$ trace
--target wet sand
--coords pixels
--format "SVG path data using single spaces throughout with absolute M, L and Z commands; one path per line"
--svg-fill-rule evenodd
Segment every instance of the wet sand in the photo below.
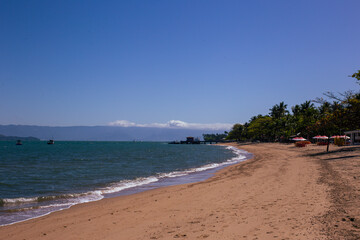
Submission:
M 330 153 L 324 154 L 325 147 L 311 146 L 304 148 L 296 148 L 292 145 L 268 143 L 264 144 L 235 145 L 254 154 L 254 158 L 226 168 L 218 172 L 211 178 L 202 182 L 161 188 L 131 195 L 112 198 L 74 206 L 68 209 L 39 218 L 7 226 L 0 227 L 0 239 L 161 239 L 360 239 L 360 152 L 359 147 L 350 147 L 340 148 L 331 146 Z

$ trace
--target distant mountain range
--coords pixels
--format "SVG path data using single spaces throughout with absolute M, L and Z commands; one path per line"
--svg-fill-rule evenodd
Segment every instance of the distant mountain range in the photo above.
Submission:
M 185 140 L 186 137 L 190 136 L 202 138 L 202 134 L 221 133 L 229 129 L 219 130 L 204 130 L 194 129 L 172 128 L 139 127 L 129 127 L 107 126 L 93 126 L 95 127 L 85 126 L 59 127 L 38 126 L 22 125 L 0 125 L 0 134 L 11 136 L 27 137 L 31 136 L 43 140 L 53 139 L 57 141 L 61 140 L 78 141 L 131 141 L 135 140 L 138 141 L 164 141 Z
M 40 139 L 33 137 L 25 137 L 13 136 L 9 136 L 1 135 L 0 133 L 0 141 L 15 141 L 19 140 L 24 141 L 40 141 Z

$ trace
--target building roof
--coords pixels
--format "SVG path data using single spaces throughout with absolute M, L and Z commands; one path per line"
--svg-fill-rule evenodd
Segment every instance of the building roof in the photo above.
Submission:
M 351 131 L 346 131 L 343 133 L 347 134 L 358 133 L 360 133 L 360 130 L 353 130 Z

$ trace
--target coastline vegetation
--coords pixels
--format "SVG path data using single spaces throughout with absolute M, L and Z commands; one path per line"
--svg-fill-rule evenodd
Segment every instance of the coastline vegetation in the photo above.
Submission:
M 25 141 L 40 141 L 40 139 L 35 137 L 25 137 L 13 136 L 9 136 L 1 135 L 0 133 L 0 141 L 14 141 L 18 140 Z M 1 207 L 1 203 L 0 201 L 0 205 Z
M 223 134 L 203 134 L 203 137 L 204 141 L 212 141 L 216 142 L 217 141 L 221 141 L 227 137 L 228 132 L 224 132 Z
M 288 109 L 288 105 L 282 102 L 273 106 L 268 114 L 264 115 L 259 115 L 251 117 L 249 121 L 243 124 L 238 123 L 234 125 L 226 138 L 227 140 L 246 141 L 287 142 L 292 136 L 302 136 L 308 139 L 316 135 L 342 135 L 344 131 L 360 129 L 360 91 L 355 91 L 351 90 L 343 93 L 335 94 L 331 92 L 324 93 L 327 99 L 320 98 L 302 103 L 291 107 L 291 113 Z M 355 78 L 360 86 L 360 70 L 349 77 Z

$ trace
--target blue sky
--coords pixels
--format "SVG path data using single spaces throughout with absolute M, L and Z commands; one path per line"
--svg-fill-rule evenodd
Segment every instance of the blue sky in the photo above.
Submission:
M 56 126 L 89 125 L 105 125 L 116 122 L 135 124 L 164 124 L 172 120 L 201 124 L 246 122 L 253 115 L 269 113 L 269 108 L 283 100 L 290 106 L 319 97 L 326 91 L 340 92 L 360 88 L 349 75 L 360 69 L 360 37 L 358 12 L 360 1 L 355 0 L 321 1 L 212 1 L 208 0 L 138 1 L 0 1 L 0 124 L 22 124 Z

